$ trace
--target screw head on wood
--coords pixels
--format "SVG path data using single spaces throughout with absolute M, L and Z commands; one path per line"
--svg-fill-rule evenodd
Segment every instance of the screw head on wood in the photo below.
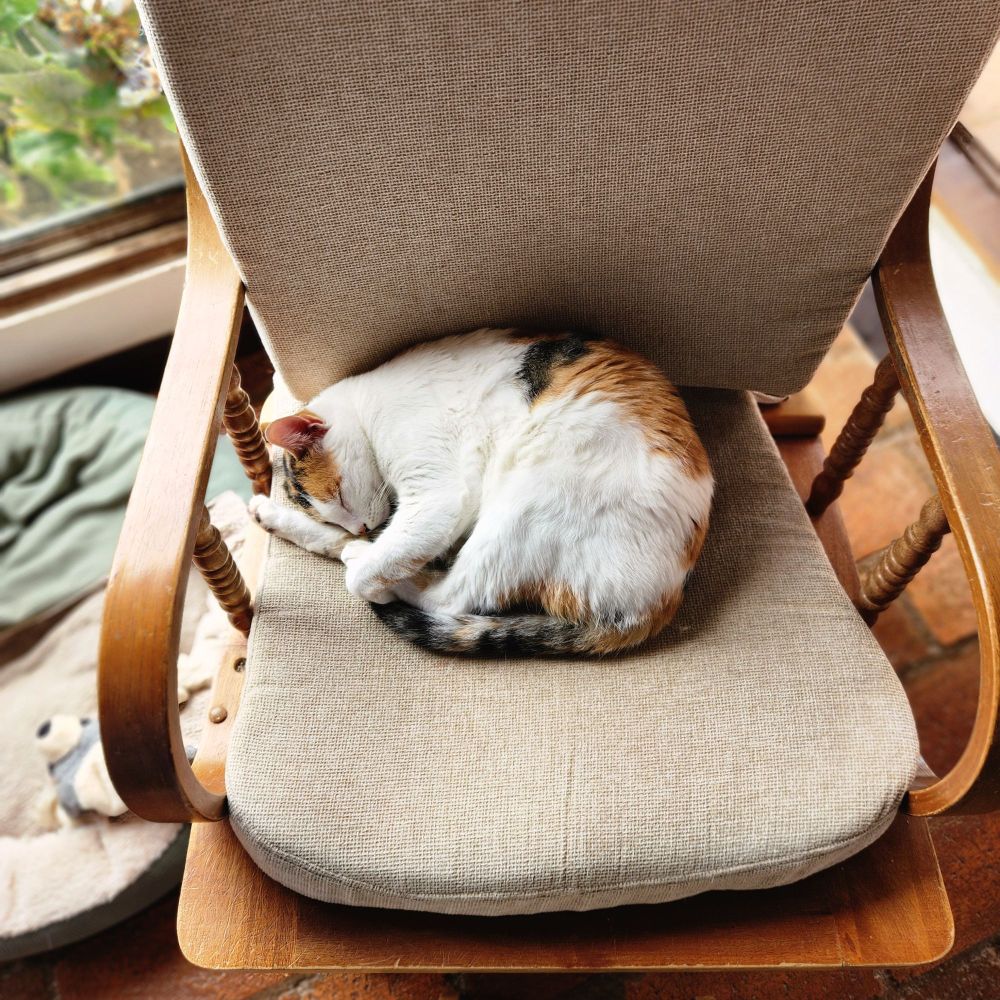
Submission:
M 209 716 L 211 722 L 217 724 L 225 721 L 228 715 L 226 708 L 222 706 L 215 706 L 210 709 Z

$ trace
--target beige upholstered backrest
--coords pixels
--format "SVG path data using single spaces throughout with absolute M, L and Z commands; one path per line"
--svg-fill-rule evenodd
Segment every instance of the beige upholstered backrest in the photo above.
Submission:
M 997 34 L 1000 0 L 589 0 L 378 0 L 369 4 L 325 0 L 141 0 L 143 17 L 186 143 L 246 286 L 266 344 L 291 390 L 303 397 L 418 340 L 486 325 L 572 327 L 614 336 L 654 357 L 679 383 L 786 393 L 807 381 L 851 307 L 894 222 L 935 155 Z

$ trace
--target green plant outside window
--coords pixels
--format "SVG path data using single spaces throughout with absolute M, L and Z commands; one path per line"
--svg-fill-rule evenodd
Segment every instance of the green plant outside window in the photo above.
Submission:
M 4 235 L 65 213 L 107 203 L 178 177 L 181 171 L 174 125 L 131 0 L 0 0 L 0 227 Z

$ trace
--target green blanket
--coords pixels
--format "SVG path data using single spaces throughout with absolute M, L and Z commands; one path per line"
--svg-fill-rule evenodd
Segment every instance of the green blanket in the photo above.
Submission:
M 107 576 L 153 409 L 152 397 L 119 389 L 81 388 L 40 392 L 0 401 L 0 629 L 17 624 L 84 592 Z M 207 494 L 209 499 L 230 488 L 249 498 L 249 483 L 227 438 L 219 441 Z

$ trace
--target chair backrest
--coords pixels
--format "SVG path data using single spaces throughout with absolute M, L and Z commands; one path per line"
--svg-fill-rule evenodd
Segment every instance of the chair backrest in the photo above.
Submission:
M 573 328 L 614 336 L 652 356 L 681 384 L 791 392 L 807 381 L 849 312 L 891 228 L 943 141 L 998 34 L 1000 0 L 775 0 L 758 4 L 724 0 L 382 0 L 368 4 L 330 0 L 140 0 L 143 20 L 196 172 L 247 285 L 249 301 L 279 372 L 301 398 L 418 340 L 488 324 Z

